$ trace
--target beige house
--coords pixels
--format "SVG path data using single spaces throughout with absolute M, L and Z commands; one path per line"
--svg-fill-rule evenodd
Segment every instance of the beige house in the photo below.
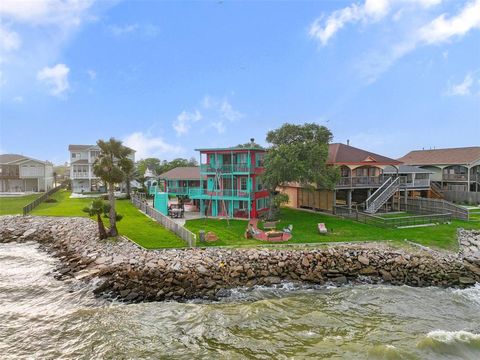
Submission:
M 42 192 L 50 190 L 53 186 L 53 164 L 47 161 L 43 161 L 17 154 L 0 154 L 0 192 L 7 193 L 38 192 Z
M 480 192 L 480 146 L 472 146 L 474 147 L 451 148 L 427 150 L 413 150 L 398 160 L 404 163 L 420 167 L 431 172 L 431 180 L 437 184 L 441 190 L 467 191 Z

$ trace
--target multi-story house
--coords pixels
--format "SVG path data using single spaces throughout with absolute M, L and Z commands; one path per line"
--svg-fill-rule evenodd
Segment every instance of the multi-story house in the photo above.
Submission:
M 432 172 L 431 180 L 442 190 L 467 191 L 480 192 L 480 146 L 473 147 L 451 148 L 440 149 L 420 150 L 411 151 L 399 160 L 409 165 L 414 165 Z
M 178 167 L 160 175 L 161 185 L 169 195 L 188 196 L 199 208 L 201 213 L 206 216 L 237 218 L 256 218 L 269 207 L 269 197 L 268 192 L 264 187 L 260 178 L 263 171 L 263 165 L 265 149 L 253 144 L 249 146 L 243 146 L 223 148 L 211 148 L 197 149 L 200 153 L 200 167 Z
M 105 189 L 100 179 L 93 173 L 93 165 L 95 161 L 100 154 L 100 148 L 96 145 L 69 145 L 68 149 L 70 153 L 70 176 L 72 187 L 72 192 L 77 193 L 100 191 L 104 191 Z M 131 158 L 134 162 L 134 153 L 132 153 Z
M 351 146 L 347 144 L 335 143 L 329 145 L 327 164 L 338 167 L 340 172 L 340 177 L 333 190 L 313 190 L 304 188 L 301 184 L 285 184 L 278 189 L 290 196 L 288 206 L 295 207 L 304 207 L 333 212 L 336 205 L 344 205 L 351 209 L 353 204 L 365 204 L 367 211 L 375 212 L 395 195 L 401 192 L 409 196 L 422 192 L 425 196 L 430 187 L 429 171 L 416 168 L 403 166 L 401 162 L 387 157 Z
M 0 192 L 12 193 L 15 192 L 42 192 L 50 190 L 53 186 L 53 166 L 51 162 L 38 160 L 26 156 L 15 154 L 2 154 L 0 157 Z
M 260 176 L 263 172 L 265 149 L 253 144 L 249 146 L 240 146 L 227 148 L 197 149 L 200 153 L 200 188 L 196 198 L 200 199 L 200 211 L 207 216 L 234 217 L 239 218 L 256 218 L 262 213 L 268 210 L 269 204 L 269 195 L 262 182 Z

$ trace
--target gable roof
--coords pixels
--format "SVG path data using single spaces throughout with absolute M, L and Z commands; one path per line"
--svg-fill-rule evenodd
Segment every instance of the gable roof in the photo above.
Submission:
M 0 157 L 0 163 L 3 164 L 7 164 L 13 162 L 19 161 L 20 160 L 24 160 L 29 159 L 25 157 L 25 156 L 17 154 L 1 154 Z
M 177 167 L 161 174 L 159 179 L 176 180 L 183 180 L 181 179 L 190 180 L 200 180 L 200 167 Z
M 93 147 L 99 148 L 98 147 L 97 145 L 69 145 L 68 148 L 69 151 L 84 151 L 89 149 Z
M 410 165 L 439 165 L 462 164 L 470 164 L 476 161 L 480 160 L 480 146 L 471 147 L 451 148 L 427 150 L 415 150 L 410 152 L 398 160 Z
M 43 164 L 52 164 L 47 161 L 44 161 L 36 159 L 22 155 L 16 154 L 0 154 L 0 164 L 18 164 L 27 161 L 34 161 Z
M 339 143 L 329 144 L 329 150 L 327 162 L 329 164 L 335 164 L 339 165 L 344 164 L 362 164 L 369 165 L 367 164 L 386 165 L 398 165 L 402 163 L 397 160 L 393 159 L 374 153 L 347 145 Z

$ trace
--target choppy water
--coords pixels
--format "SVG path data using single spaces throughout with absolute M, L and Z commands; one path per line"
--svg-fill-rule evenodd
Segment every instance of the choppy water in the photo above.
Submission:
M 180 303 L 174 302 L 137 304 L 127 305 L 94 298 L 91 294 L 91 290 L 76 282 L 56 281 L 52 275 L 56 260 L 38 250 L 36 244 L 0 244 L 0 359 L 39 358 L 126 359 L 157 358 L 180 359 L 302 359 L 480 359 L 480 285 L 464 290 L 363 285 L 307 289 L 285 284 L 277 288 L 258 288 L 251 290 L 236 290 L 219 303 Z

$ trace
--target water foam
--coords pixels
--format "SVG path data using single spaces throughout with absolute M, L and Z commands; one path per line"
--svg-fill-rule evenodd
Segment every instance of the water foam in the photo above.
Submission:
M 463 289 L 459 289 L 453 290 L 453 293 L 460 296 L 465 299 L 466 299 L 470 302 L 480 305 L 480 283 L 476 283 L 475 286 Z
M 480 346 L 480 334 L 477 334 L 462 330 L 458 331 L 435 330 L 428 333 L 426 337 L 435 341 L 448 344 L 451 344 L 459 342 L 462 343 L 477 343 L 477 341 Z

